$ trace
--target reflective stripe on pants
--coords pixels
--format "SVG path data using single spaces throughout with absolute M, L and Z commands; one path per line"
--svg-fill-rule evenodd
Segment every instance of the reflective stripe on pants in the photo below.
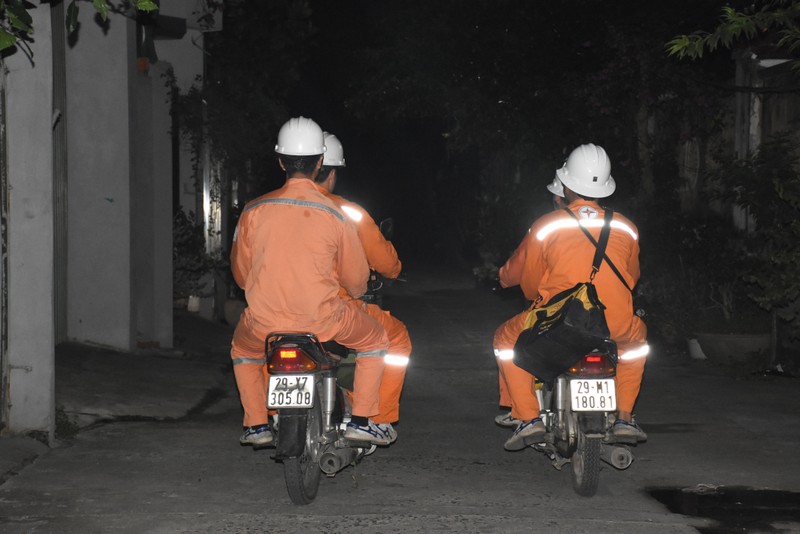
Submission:
M 378 321 L 384 328 L 389 340 L 389 349 L 385 360 L 386 364 L 383 371 L 379 394 L 379 413 L 372 418 L 377 423 L 393 423 L 399 421 L 399 414 L 400 400 L 406 374 L 407 366 L 412 349 L 411 341 L 406 326 L 399 320 L 375 304 L 366 304 L 366 312 Z
M 359 301 L 344 301 L 339 321 L 317 335 L 323 340 L 332 339 L 365 355 L 356 359 L 352 413 L 359 416 L 371 417 L 379 413 L 379 395 L 385 355 L 390 343 L 382 326 L 365 312 Z M 244 413 L 244 427 L 268 423 L 268 413 L 266 405 L 268 375 L 265 363 L 250 363 L 247 359 L 264 360 L 266 332 L 261 332 L 255 329 L 246 309 L 234 331 L 231 350 L 234 372 Z
M 505 352 L 512 350 L 522 329 L 527 311 L 516 315 L 504 323 L 496 330 L 493 343 L 496 355 L 499 350 L 503 356 L 496 359 L 502 379 L 508 389 L 512 416 L 521 420 L 529 420 L 539 416 L 540 409 L 535 393 L 535 378 L 531 374 L 515 365 L 512 359 L 506 357 L 511 353 Z M 617 366 L 616 386 L 617 392 L 617 407 L 619 411 L 632 412 L 640 390 L 646 357 L 631 359 L 620 359 Z M 630 347 L 640 347 L 645 341 L 618 342 L 620 354 Z

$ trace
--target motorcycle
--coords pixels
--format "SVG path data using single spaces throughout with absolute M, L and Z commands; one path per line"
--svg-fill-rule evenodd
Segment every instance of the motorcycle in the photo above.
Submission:
M 330 477 L 375 451 L 377 446 L 344 439 L 343 435 L 351 415 L 351 407 L 345 391 L 337 382 L 337 374 L 343 361 L 342 356 L 331 352 L 312 333 L 272 333 L 267 338 L 267 365 L 270 374 L 267 401 L 268 408 L 277 410 L 275 458 L 283 463 L 285 483 L 291 501 L 298 505 L 310 504 L 316 497 L 322 473 Z
M 274 458 L 283 463 L 285 483 L 291 501 L 298 505 L 311 504 L 317 495 L 322 473 L 330 477 L 374 452 L 377 445 L 344 439 L 344 432 L 352 414 L 347 391 L 352 391 L 355 368 L 355 355 L 345 347 L 333 341 L 323 343 L 312 333 L 276 332 L 268 335 L 266 340 L 267 364 L 269 375 L 267 407 L 278 412 L 274 429 L 276 437 Z M 368 291 L 361 298 L 364 302 L 382 304 L 380 290 L 388 281 L 372 270 L 368 283 Z M 379 224 L 383 234 L 388 240 L 393 232 L 393 219 L 386 219 Z
M 542 408 L 540 416 L 547 430 L 542 442 L 531 445 L 534 449 L 547 455 L 556 469 L 560 471 L 567 462 L 571 464 L 573 489 L 580 495 L 589 497 L 595 494 L 599 484 L 600 462 L 604 461 L 618 470 L 628 469 L 634 459 L 630 446 L 636 443 L 616 443 L 610 438 L 617 408 L 615 383 L 616 367 L 616 346 L 610 341 L 604 351 L 596 351 L 585 355 L 576 363 L 549 383 L 536 382 L 536 395 Z

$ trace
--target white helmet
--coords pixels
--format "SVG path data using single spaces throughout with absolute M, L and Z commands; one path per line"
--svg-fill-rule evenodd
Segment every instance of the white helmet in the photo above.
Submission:
M 572 151 L 563 167 L 556 171 L 556 176 L 564 185 L 579 195 L 591 198 L 602 198 L 610 196 L 615 190 L 616 184 L 610 173 L 611 165 L 608 156 L 602 147 L 590 143 L 579 146 Z
M 281 128 L 278 135 L 278 141 L 275 147 L 275 152 L 279 154 L 295 156 L 303 156 L 320 155 L 325 152 L 325 147 L 322 130 L 318 124 L 311 119 L 300 117 L 290 119 Z
M 547 190 L 554 195 L 564 198 L 564 192 L 563 185 L 557 176 L 554 178 L 552 183 L 546 186 Z
M 327 132 L 323 132 L 324 136 L 325 152 L 323 162 L 323 166 L 332 167 L 345 167 L 345 160 L 343 152 L 343 146 L 336 136 Z

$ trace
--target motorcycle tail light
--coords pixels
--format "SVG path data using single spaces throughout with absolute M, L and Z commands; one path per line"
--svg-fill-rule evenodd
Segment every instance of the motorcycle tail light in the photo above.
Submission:
M 609 357 L 602 353 L 591 353 L 586 355 L 569 369 L 568 373 L 573 375 L 590 376 L 605 376 L 614 374 L 615 370 L 615 366 Z
M 278 347 L 273 353 L 268 362 L 268 369 L 269 373 L 293 373 L 314 371 L 317 367 L 317 363 L 305 352 L 301 349 L 295 346 Z

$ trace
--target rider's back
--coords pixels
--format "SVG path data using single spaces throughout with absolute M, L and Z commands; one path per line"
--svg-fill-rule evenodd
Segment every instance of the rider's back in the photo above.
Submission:
M 528 236 L 527 256 L 522 275 L 521 285 L 526 292 L 542 294 L 542 302 L 547 302 L 551 297 L 580 283 L 588 281 L 596 248 L 568 213 L 563 210 L 557 210 L 542 217 L 534 223 Z M 620 341 L 625 341 L 644 338 L 645 327 L 643 322 L 633 314 L 632 294 L 629 288 L 634 288 L 639 278 L 639 255 L 638 230 L 631 221 L 619 213 L 615 213 L 606 253 L 627 283 L 627 288 L 611 269 L 607 262 L 603 262 L 593 282 L 597 289 L 598 295 L 606 308 L 605 315 L 613 339 Z M 597 222 L 585 227 L 597 241 L 605 211 L 596 202 L 580 199 L 570 203 L 569 208 L 580 220 Z
M 242 213 L 232 251 L 232 268 L 237 282 L 245 290 L 250 318 L 265 332 L 281 330 L 318 332 L 330 322 L 342 304 L 337 296 L 340 285 L 356 296 L 364 292 L 368 266 L 355 231 L 337 206 L 316 189 L 312 181 L 304 179 L 289 179 L 283 187 L 249 202 Z

